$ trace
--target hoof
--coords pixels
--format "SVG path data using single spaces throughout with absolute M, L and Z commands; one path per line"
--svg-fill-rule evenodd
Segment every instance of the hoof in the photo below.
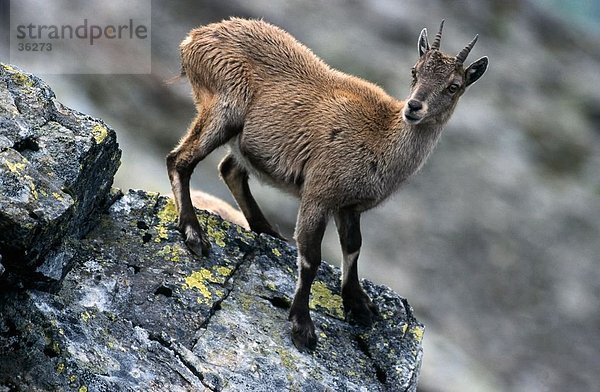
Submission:
M 371 327 L 379 314 L 377 307 L 366 294 L 357 297 L 344 299 L 343 303 L 345 312 L 346 320 L 352 324 L 358 325 L 364 327 Z
M 190 249 L 191 252 L 197 256 L 208 256 L 211 247 L 210 243 L 206 238 L 201 232 L 188 227 L 184 232 L 186 246 Z
M 298 350 L 302 352 L 313 351 L 316 349 L 318 340 L 312 320 L 309 317 L 302 322 L 297 321 L 297 319 L 291 316 L 292 328 L 291 337 L 294 345 Z

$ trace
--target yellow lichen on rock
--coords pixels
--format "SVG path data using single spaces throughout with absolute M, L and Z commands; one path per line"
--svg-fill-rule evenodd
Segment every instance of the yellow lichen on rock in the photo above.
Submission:
M 279 356 L 282 364 L 284 367 L 290 370 L 295 370 L 297 369 L 296 364 L 296 360 L 292 354 L 287 350 L 283 348 L 275 350 Z
M 61 351 L 59 342 L 55 341 L 53 341 L 51 345 L 51 349 L 53 353 L 59 354 Z
M 325 283 L 319 281 L 315 281 L 312 286 L 311 291 L 311 296 L 309 304 L 310 308 L 315 309 L 318 307 L 324 308 L 326 310 L 332 315 L 340 319 L 344 319 L 343 305 L 341 296 L 336 294 L 332 293 Z
M 403 324 L 401 328 L 402 328 L 402 336 L 404 336 L 405 335 L 408 328 L 408 324 Z
M 252 231 L 246 230 L 243 228 L 239 226 L 236 226 L 236 230 L 238 234 L 242 235 L 245 239 L 250 240 L 255 240 L 256 238 L 256 236 Z
M 106 138 L 108 135 L 108 131 L 106 127 L 100 124 L 96 124 L 92 129 L 91 132 L 97 144 L 101 144 Z
M 92 314 L 87 311 L 85 311 L 81 313 L 81 319 L 85 322 L 87 323 L 90 319 L 94 317 Z
M 24 173 L 23 173 L 27 167 L 28 161 L 23 158 L 23 161 L 19 162 L 10 161 L 10 160 L 3 159 L 1 163 L 12 173 L 17 176 L 25 182 L 27 183 L 22 186 L 29 190 L 29 193 L 33 199 L 38 199 L 39 195 L 36 186 L 32 177 Z
M 213 215 L 207 215 L 203 214 L 197 216 L 201 224 L 204 225 L 207 235 L 214 240 L 215 244 L 222 248 L 226 246 L 225 240 L 227 236 L 226 232 L 219 227 L 219 221 L 217 217 Z
M 26 164 L 22 162 L 18 162 L 4 161 L 4 165 L 12 172 L 16 174 L 18 174 L 26 168 Z
M 197 299 L 197 303 L 203 303 L 208 304 L 212 298 L 212 294 L 207 285 L 207 283 L 221 283 L 225 280 L 220 277 L 216 278 L 209 269 L 203 269 L 194 272 L 190 275 L 185 278 L 185 282 L 182 287 L 182 288 L 187 290 L 195 288 L 199 291 L 203 298 L 199 297 Z M 220 292 L 215 292 L 215 294 L 223 293 L 222 290 L 217 290 Z
M 176 221 L 178 217 L 177 210 L 173 199 L 169 198 L 166 202 L 163 208 L 159 211 L 157 215 L 160 221 L 166 223 L 171 223 Z
M 57 200 L 61 201 L 64 200 L 64 196 L 63 196 L 64 194 L 57 192 L 52 192 L 52 196 Z
M 33 81 L 30 77 L 13 67 L 9 65 L 3 64 L 3 66 L 10 74 L 12 79 L 19 84 L 26 87 L 33 87 Z
M 232 268 L 223 266 L 219 266 L 215 268 L 215 269 L 218 274 L 224 277 L 229 277 L 231 274 L 233 270 Z
M 168 238 L 168 226 L 175 223 L 178 217 L 177 210 L 174 202 L 172 198 L 169 198 L 163 207 L 157 212 L 158 221 L 156 229 L 157 231 L 157 237 L 155 238 L 155 242 L 160 242 Z
M 247 313 L 251 310 L 252 306 L 257 304 L 255 297 L 253 295 L 245 293 L 239 293 L 238 296 L 238 300 L 242 307 L 243 311 Z
M 409 331 L 409 332 L 413 337 L 416 341 L 421 342 L 423 339 L 424 333 L 424 329 L 420 326 L 416 325 L 412 327 L 411 327 Z
M 167 260 L 173 262 L 178 262 L 181 260 L 181 256 L 184 251 L 179 244 L 175 244 L 171 245 L 167 245 L 157 252 L 157 255 L 162 257 Z
M 39 197 L 39 195 L 35 184 L 31 181 L 29 185 L 29 187 L 30 193 L 33 198 L 37 200 Z M 28 178 L 32 181 L 31 177 Z

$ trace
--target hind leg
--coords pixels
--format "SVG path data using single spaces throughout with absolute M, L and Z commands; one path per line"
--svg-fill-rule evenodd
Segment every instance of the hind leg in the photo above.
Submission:
M 178 225 L 185 238 L 185 242 L 191 251 L 197 255 L 208 255 L 210 244 L 200 227 L 191 201 L 189 184 L 191 175 L 196 165 L 215 149 L 225 143 L 239 131 L 239 127 L 233 127 L 228 124 L 225 116 L 220 113 L 213 109 L 201 110 L 192 123 L 186 135 L 175 149 L 168 155 L 166 160 L 169 177 L 176 204 L 179 212 L 179 220 Z
M 252 231 L 259 233 L 263 233 L 285 240 L 278 232 L 274 230 L 263 214 L 260 208 L 256 202 L 250 190 L 248 183 L 248 172 L 236 161 L 234 156 L 230 153 L 223 159 L 219 165 L 220 174 L 243 213 Z

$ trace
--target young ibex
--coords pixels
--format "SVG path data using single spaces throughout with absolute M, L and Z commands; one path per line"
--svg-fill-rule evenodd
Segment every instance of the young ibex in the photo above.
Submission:
M 320 245 L 328 219 L 333 215 L 339 234 L 343 256 L 342 295 L 344 309 L 349 320 L 367 326 L 371 325 L 377 309 L 358 283 L 357 262 L 361 245 L 360 214 L 378 205 L 420 168 L 434 147 L 444 126 L 464 91 L 484 74 L 488 64 L 486 56 L 465 68 L 463 64 L 476 41 L 477 35 L 457 56 L 449 56 L 439 51 L 443 22 L 431 47 L 428 41 L 426 28 L 422 30 L 418 42 L 419 57 L 413 69 L 410 95 L 405 102 L 394 99 L 377 86 L 331 68 L 284 30 L 262 21 L 234 18 L 194 29 L 181 44 L 182 72 L 190 79 L 198 114 L 182 141 L 167 157 L 168 172 L 179 213 L 179 226 L 191 251 L 198 255 L 209 253 L 210 245 L 199 225 L 190 200 L 189 181 L 194 167 L 218 146 L 228 143 L 232 150 L 219 165 L 220 174 L 233 195 L 253 231 L 280 237 L 264 216 L 247 186 L 250 173 L 300 197 L 300 204 L 295 233 L 298 250 L 299 273 L 296 290 L 289 314 L 293 343 L 300 349 L 314 349 L 318 340 L 309 313 L 310 289 L 321 261 Z

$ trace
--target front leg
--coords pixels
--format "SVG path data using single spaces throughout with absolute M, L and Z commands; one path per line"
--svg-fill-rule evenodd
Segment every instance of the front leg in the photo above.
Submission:
M 309 299 L 311 287 L 321 262 L 321 243 L 326 226 L 328 217 L 327 210 L 312 202 L 307 202 L 303 199 L 299 210 L 295 234 L 298 250 L 298 277 L 295 295 L 291 307 L 289 316 L 292 326 L 292 341 L 297 348 L 302 351 L 307 349 L 314 350 L 317 344 L 317 338 L 314 325 L 309 314 Z
M 348 320 L 357 324 L 364 326 L 371 326 L 374 318 L 378 312 L 376 307 L 371 300 L 361 287 L 358 276 L 357 266 L 362 240 L 360 228 L 360 213 L 347 209 L 342 209 L 335 214 L 335 220 L 339 236 L 343 254 L 342 267 L 342 296 L 345 313 Z
M 205 234 L 201 229 L 191 200 L 189 187 L 190 175 L 170 168 L 169 173 L 176 205 L 178 205 L 179 214 L 178 221 L 178 228 L 183 233 L 186 245 L 195 255 L 200 256 L 202 255 L 207 256 L 211 246 Z

